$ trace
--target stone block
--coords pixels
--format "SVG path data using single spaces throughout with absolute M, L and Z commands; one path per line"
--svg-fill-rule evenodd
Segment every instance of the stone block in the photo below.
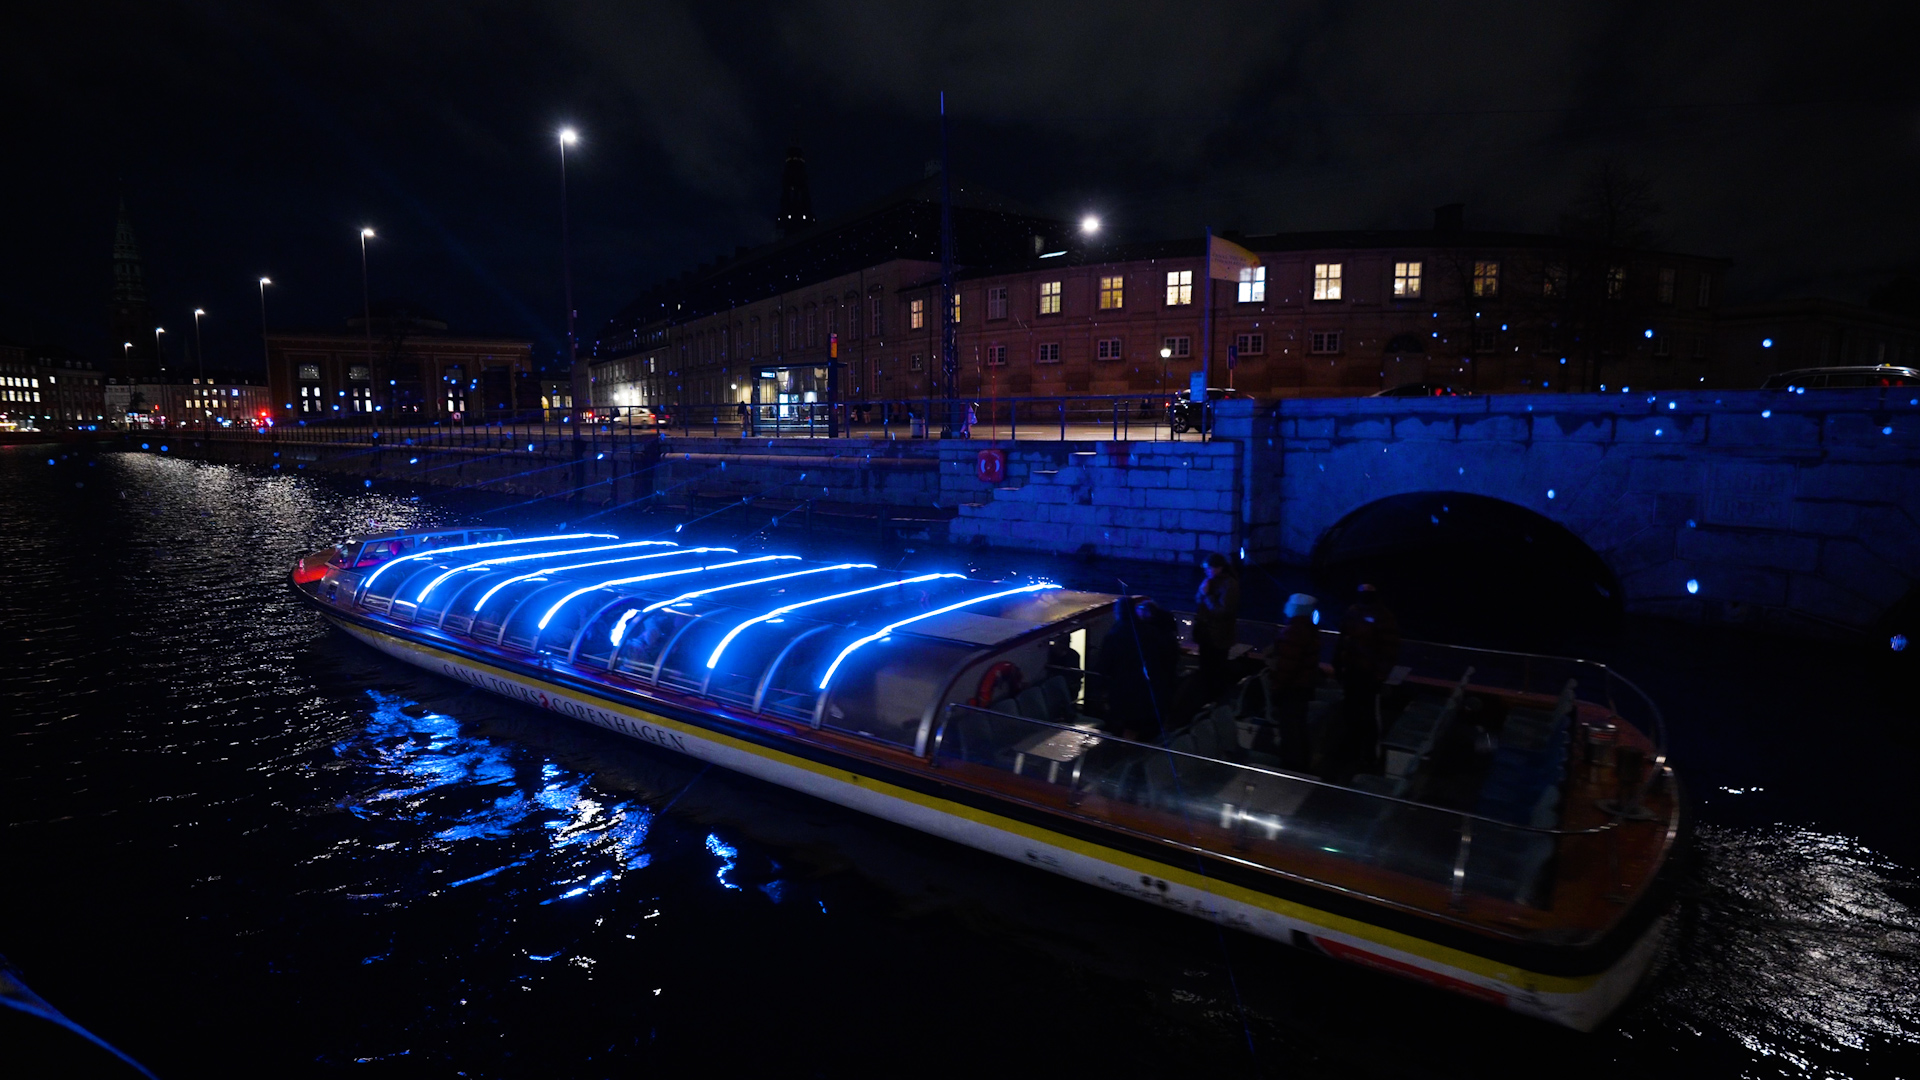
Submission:
M 1711 417 L 1706 440 L 1709 446 L 1724 449 L 1754 448 L 1759 449 L 1815 448 L 1820 445 L 1821 425 L 1816 417 L 1774 409 L 1763 409 L 1757 412 L 1717 414 Z
M 1913 468 L 1902 464 L 1863 464 L 1847 463 L 1814 465 L 1797 470 L 1794 492 L 1801 498 L 1843 500 L 1865 503 L 1895 503 L 1914 496 Z
M 1623 592 L 1623 602 L 1631 609 L 1638 609 L 1647 602 L 1662 600 L 1684 600 L 1689 598 L 1685 584 L 1696 575 L 1694 567 L 1683 560 L 1670 560 L 1646 566 L 1627 573 L 1617 573 Z
M 1630 491 L 1650 493 L 1680 493 L 1697 494 L 1707 488 L 1708 469 L 1705 463 L 1694 459 L 1659 457 L 1641 457 L 1630 459 L 1628 465 L 1628 486 Z
M 1723 462 L 1712 466 L 1707 501 L 1702 520 L 1713 524 L 1770 529 L 1785 529 L 1790 527 L 1792 498 L 1795 486 L 1795 465 L 1784 463 Z
M 1544 443 L 1568 441 L 1577 442 L 1601 442 L 1612 441 L 1612 416 L 1556 412 L 1547 416 L 1535 415 L 1531 428 L 1531 436 L 1536 443 Z
M 1676 535 L 1672 529 L 1649 525 L 1621 543 L 1602 553 L 1607 563 L 1620 576 L 1652 566 L 1662 565 L 1674 560 L 1676 553 Z
M 1342 421 L 1337 428 L 1337 437 L 1350 440 L 1388 440 L 1394 437 L 1392 420 L 1382 417 L 1380 418 L 1356 418 Z
M 1331 417 L 1303 417 L 1289 422 L 1293 426 L 1293 430 L 1284 434 L 1303 439 L 1330 439 L 1336 436 L 1336 420 Z
M 1167 472 L 1163 469 L 1147 469 L 1143 468 L 1129 471 L 1126 481 L 1127 486 L 1134 489 L 1145 489 L 1166 488 L 1168 484 Z
M 1821 577 L 1813 575 L 1794 575 L 1790 578 L 1787 604 L 1796 612 L 1859 629 L 1868 629 L 1891 605 L 1892 601 L 1884 598 L 1869 598 L 1839 587 Z
M 1912 587 L 1914 574 L 1881 559 L 1870 548 L 1856 541 L 1826 540 L 1823 545 L 1818 571 L 1821 577 L 1836 586 L 1866 597 L 1884 598 L 1889 606 Z
M 1704 443 L 1708 425 L 1704 417 L 1667 412 L 1663 409 L 1648 417 L 1621 417 L 1616 419 L 1614 426 L 1615 441 L 1625 443 L 1651 443 L 1661 445 L 1683 445 Z
M 1457 426 L 1457 438 L 1463 441 L 1511 441 L 1524 442 L 1531 439 L 1533 424 L 1526 415 L 1497 414 L 1478 419 L 1462 419 Z
M 1790 528 L 1797 533 L 1825 536 L 1848 537 L 1854 535 L 1859 516 L 1860 508 L 1853 503 L 1802 499 L 1794 501 L 1790 508 Z
M 1684 529 L 1678 533 L 1676 549 L 1680 557 L 1711 565 L 1770 568 L 1798 572 L 1814 572 L 1821 564 L 1820 541 L 1812 538 L 1765 532 L 1736 532 L 1708 527 Z
M 1145 491 L 1145 507 L 1157 509 L 1191 509 L 1195 506 L 1197 493 L 1186 489 L 1159 489 Z
M 1401 440 L 1418 439 L 1451 440 L 1456 437 L 1455 419 L 1449 417 L 1406 416 L 1392 423 L 1394 437 Z
M 1116 506 L 1123 507 L 1132 505 L 1132 493 L 1124 488 L 1105 486 L 1097 486 L 1091 489 L 1091 504 L 1097 506 Z
M 1203 472 L 1185 474 L 1185 483 L 1188 488 L 1215 491 L 1230 490 L 1234 485 L 1235 476 L 1232 470 L 1223 468 L 1210 470 Z
M 1700 601 L 1781 607 L 1786 603 L 1788 574 L 1777 571 L 1710 565 L 1695 567 L 1692 579 L 1699 581 L 1699 591 L 1696 595 Z

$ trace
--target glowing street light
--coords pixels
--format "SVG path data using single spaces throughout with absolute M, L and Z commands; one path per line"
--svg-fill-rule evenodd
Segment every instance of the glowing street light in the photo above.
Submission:
M 160 365 L 162 370 L 164 370 L 164 365 L 162 359 L 160 337 L 165 332 L 164 328 L 157 326 L 154 331 L 155 343 L 155 357 L 156 365 Z
M 196 355 L 199 369 L 198 374 L 204 380 L 204 351 L 200 320 L 205 314 L 204 310 L 196 307 L 193 311 L 196 346 Z
M 1082 233 L 1088 235 L 1096 234 L 1100 230 L 1102 223 L 1098 215 L 1088 214 L 1082 218 L 1080 225 Z
M 260 298 L 260 308 L 263 354 L 263 361 L 267 362 L 270 371 L 271 366 L 267 338 L 267 312 L 265 300 L 265 288 L 273 283 L 269 277 L 262 276 L 258 279 Z
M 577 354 L 575 324 L 576 315 L 571 292 L 571 275 L 567 196 L 566 149 L 578 142 L 577 131 L 569 126 L 560 130 L 558 134 L 561 179 L 560 202 L 562 223 L 563 287 L 566 310 L 566 331 L 570 380 L 574 377 L 574 368 L 577 364 Z

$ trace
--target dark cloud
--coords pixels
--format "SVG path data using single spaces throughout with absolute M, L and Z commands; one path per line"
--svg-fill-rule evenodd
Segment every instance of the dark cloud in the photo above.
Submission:
M 247 357 L 257 328 L 255 276 L 274 274 L 276 322 L 328 323 L 358 308 L 358 226 L 374 223 L 373 292 L 416 298 L 463 326 L 534 335 L 552 348 L 560 321 L 556 128 L 575 122 L 584 140 L 570 159 L 577 293 L 588 326 L 652 281 L 770 235 L 781 150 L 794 137 L 807 147 L 820 211 L 842 212 L 916 177 L 937 152 L 936 95 L 949 92 L 956 170 L 1015 199 L 1064 215 L 1095 208 L 1133 237 L 1196 232 L 1204 225 L 1250 230 L 1421 224 L 1433 204 L 1464 199 L 1476 224 L 1548 230 L 1600 162 L 1646 177 L 1666 213 L 1658 224 L 1673 247 L 1734 258 L 1736 284 L 1749 295 L 1819 291 L 1854 299 L 1916 258 L 1913 177 L 1920 162 L 1920 96 L 1905 76 L 1907 50 L 1880 10 L 1602 2 L 1453 4 L 869 2 L 516 4 L 443 0 L 291 9 L 203 0 L 193 3 L 16 5 L 0 16 L 8 206 L 15 211 L 0 271 L 0 330 L 101 350 L 114 198 L 128 193 L 162 313 L 209 308 L 210 353 Z

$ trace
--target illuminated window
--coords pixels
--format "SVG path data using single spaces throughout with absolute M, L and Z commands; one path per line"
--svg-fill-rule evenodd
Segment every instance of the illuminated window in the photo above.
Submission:
M 1500 264 L 1496 261 L 1477 260 L 1473 264 L 1472 291 L 1473 297 L 1497 297 L 1499 290 L 1499 280 Z
M 1657 302 L 1666 305 L 1673 304 L 1675 300 L 1677 272 L 1672 268 L 1660 268 L 1658 272 L 1657 285 Z
M 1124 276 L 1101 276 L 1099 286 L 1099 308 L 1103 310 L 1121 309 L 1124 305 Z
M 1394 263 L 1393 296 L 1397 298 L 1418 298 L 1422 296 L 1422 278 L 1423 264 L 1418 261 Z
M 353 365 L 349 367 L 348 376 L 350 380 L 357 381 L 368 381 L 370 378 L 370 371 L 368 367 L 364 365 Z
M 908 321 L 909 330 L 917 330 L 925 328 L 925 301 L 921 299 L 909 300 Z
M 1238 273 L 1238 282 L 1237 301 L 1241 303 L 1259 303 L 1265 301 L 1266 269 L 1265 265 L 1240 269 Z
M 1543 296 L 1550 297 L 1563 297 L 1567 295 L 1568 279 L 1568 269 L 1563 265 L 1554 264 L 1547 267 L 1544 276 L 1542 290 Z
M 953 324 L 957 326 L 960 322 L 961 304 L 961 294 L 956 290 L 951 299 L 951 308 L 950 313 Z
M 320 372 L 318 364 L 300 364 L 298 372 L 298 378 L 302 380 L 317 381 L 320 379 Z
M 1163 339 L 1163 349 L 1170 351 L 1172 358 L 1184 358 L 1191 355 L 1191 338 L 1187 336 L 1176 336 Z
M 1004 319 L 1008 317 L 1008 289 L 1004 286 L 998 286 L 987 289 L 987 319 L 992 320 Z
M 1341 350 L 1341 331 L 1316 331 L 1311 334 L 1310 344 L 1312 352 L 1316 354 L 1338 354 Z
M 986 365 L 990 367 L 1002 367 L 1006 365 L 1006 345 L 991 345 L 986 348 L 985 359 Z
M 1040 363 L 1060 363 L 1060 345 L 1056 343 L 1043 343 L 1038 346 L 1036 361 Z
M 1626 274 L 1626 268 L 1622 266 L 1610 266 L 1607 272 L 1606 297 L 1615 300 L 1624 298 Z
M 1061 310 L 1061 293 L 1062 283 L 1058 281 L 1040 283 L 1039 302 L 1039 314 L 1059 314 Z
M 1241 356 L 1260 355 L 1264 353 L 1264 333 L 1247 333 L 1236 335 L 1235 343 L 1237 354 Z
M 1123 358 L 1123 343 L 1121 338 L 1106 338 L 1096 341 L 1096 358 L 1102 360 L 1119 360 Z
M 1313 299 L 1317 301 L 1336 301 L 1342 298 L 1343 263 L 1318 263 L 1314 267 Z
M 1192 270 L 1168 271 L 1166 277 L 1166 306 L 1183 306 L 1192 304 L 1193 274 Z

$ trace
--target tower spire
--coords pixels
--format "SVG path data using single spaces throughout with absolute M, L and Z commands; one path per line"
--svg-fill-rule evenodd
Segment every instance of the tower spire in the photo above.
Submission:
M 813 222 L 805 159 L 799 146 L 794 144 L 788 148 L 783 170 L 781 202 L 776 224 L 782 237 L 790 236 Z
M 113 284 L 109 311 L 110 349 L 110 370 L 122 379 L 154 374 L 160 369 L 154 339 L 155 316 L 147 291 L 142 260 L 137 246 L 125 197 L 121 195 L 119 203 L 113 250 Z

